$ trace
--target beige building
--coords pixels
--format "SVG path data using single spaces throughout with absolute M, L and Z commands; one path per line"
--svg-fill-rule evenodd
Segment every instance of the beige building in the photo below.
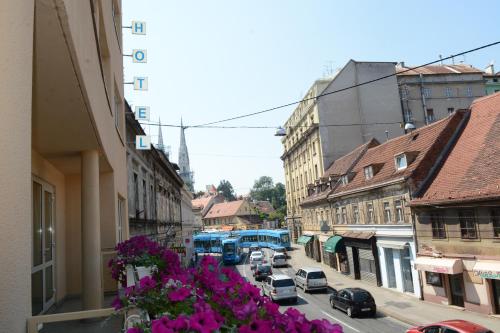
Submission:
M 195 230 L 194 225 L 194 218 L 193 209 L 192 205 L 193 195 L 187 187 L 188 186 L 184 185 L 181 191 L 182 198 L 181 201 L 181 209 L 182 231 L 182 241 L 181 245 L 185 247 L 185 255 L 182 257 L 186 264 L 190 262 L 194 252 L 194 248 L 193 235 Z
M 307 195 L 307 184 L 311 184 L 323 174 L 325 170 L 336 159 L 347 154 L 356 147 L 365 143 L 373 137 L 381 142 L 403 134 L 402 124 L 403 119 L 395 75 L 379 81 L 349 89 L 342 89 L 395 73 L 395 62 L 358 62 L 351 59 L 334 78 L 316 81 L 306 94 L 303 101 L 299 104 L 285 124 L 286 136 L 282 141 L 285 153 L 280 157 L 284 161 L 287 203 L 287 220 L 293 239 L 297 239 L 303 227 L 301 223 L 302 212 L 300 205 Z M 325 95 L 317 98 L 321 94 Z
M 454 147 L 430 185 L 411 202 L 412 207 L 416 213 L 416 231 L 418 243 L 418 254 L 416 265 L 422 277 L 424 299 L 432 302 L 461 307 L 473 311 L 489 314 L 500 314 L 500 153 L 500 92 L 477 100 L 471 106 L 470 119 Z
M 0 92 L 0 101 L 3 106 L 0 124 L 0 149 L 2 153 L 0 197 L 1 223 L 0 243 L 1 253 L 0 265 L 4 268 L 0 278 L 0 318 L 2 332 L 25 333 L 28 318 L 45 312 L 51 306 L 71 296 L 81 296 L 83 310 L 102 307 L 103 292 L 117 287 L 108 283 L 106 265 L 108 254 L 120 240 L 127 237 L 127 187 L 123 90 L 123 76 L 120 1 L 39 1 L 0 1 L 0 43 L 3 51 L 0 56 L 0 74 L 4 83 Z
M 208 192 L 204 195 L 198 198 L 192 200 L 191 205 L 192 203 L 192 209 L 194 216 L 194 223 L 193 227 L 195 231 L 203 231 L 203 223 L 202 219 L 209 211 L 214 204 L 220 203 L 224 202 L 224 198 L 222 195 L 218 194 L 216 190 L 212 192 Z
M 127 103 L 126 105 L 127 168 L 128 178 L 128 216 L 130 236 L 146 235 L 162 244 L 169 246 L 183 246 L 183 238 L 181 210 L 182 192 L 184 184 L 178 173 L 178 168 L 176 164 L 170 162 L 165 152 L 159 147 L 143 150 L 136 150 L 136 135 L 146 135 L 140 124 L 135 118 Z M 161 137 L 161 127 L 159 131 Z
M 485 95 L 485 81 L 482 71 L 471 66 L 463 64 L 455 65 L 431 65 L 412 70 L 403 63 L 399 63 L 396 67 L 398 83 L 402 107 L 404 111 L 405 118 L 405 122 L 414 124 L 417 128 L 446 117 L 451 113 L 459 109 L 465 109 L 469 107 L 474 99 Z
M 262 225 L 262 222 L 259 218 L 254 206 L 247 200 L 239 200 L 214 204 L 203 218 L 204 230 L 237 230 L 260 229 Z

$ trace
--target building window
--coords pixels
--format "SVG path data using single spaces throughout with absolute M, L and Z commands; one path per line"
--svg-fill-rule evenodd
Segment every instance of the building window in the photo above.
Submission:
M 407 162 L 406 155 L 404 154 L 402 154 L 395 157 L 396 170 L 402 170 L 406 168 L 407 166 Z
M 443 217 L 439 214 L 431 214 L 431 219 L 432 233 L 432 238 L 435 239 L 445 239 L 446 237 L 445 223 Z
M 430 98 L 431 96 L 431 88 L 423 88 L 423 94 L 426 98 Z
M 123 229 L 125 217 L 125 201 L 122 197 L 118 196 L 118 216 L 117 235 L 117 239 L 118 243 L 123 241 Z
M 493 229 L 493 234 L 496 238 L 500 237 L 500 209 L 496 209 L 491 211 L 491 218 Z
M 450 115 L 454 112 L 454 108 L 448 108 L 447 110 L 449 115 Z
M 478 237 L 476 227 L 476 223 L 474 213 L 472 210 L 464 210 L 459 212 L 459 217 L 461 232 L 461 238 L 464 239 L 477 239 Z
M 114 26 L 116 36 L 118 41 L 118 45 L 121 47 L 122 26 L 121 21 L 121 15 L 117 1 L 118 0 L 113 0 L 112 3 L 112 15 Z
M 413 118 L 412 111 L 410 109 L 406 109 L 408 110 L 405 110 L 405 114 L 406 122 L 413 122 Z
M 426 110 L 426 113 L 427 123 L 431 123 L 435 121 L 434 112 L 432 108 L 430 108 Z
M 449 98 L 452 97 L 452 88 L 450 87 L 446 87 L 445 86 L 444 91 L 445 96 Z
M 311 146 L 312 150 L 312 154 L 315 155 L 316 155 L 316 146 L 314 141 Z
M 343 223 L 347 224 L 348 222 L 347 218 L 347 214 L 346 207 L 342 207 L 341 211 L 342 213 L 342 219 Z
M 349 181 L 348 176 L 349 175 L 342 175 L 341 177 L 341 181 L 343 185 L 347 185 Z
M 467 87 L 466 89 L 466 93 L 467 97 L 473 97 L 472 87 L 471 89 L 471 87 Z
M 368 180 L 372 178 L 373 178 L 373 167 L 371 166 L 366 166 L 368 167 L 364 167 L 364 171 L 365 179 Z
M 442 277 L 440 273 L 438 273 L 426 271 L 425 274 L 426 281 L 427 285 L 443 287 Z
M 314 165 L 315 171 L 315 179 L 318 179 L 318 168 L 317 164 Z
M 396 218 L 398 223 L 404 223 L 404 215 L 403 211 L 402 200 L 396 200 L 395 203 L 395 208 Z
M 359 209 L 357 205 L 353 205 L 353 211 L 354 223 L 357 224 L 359 223 Z
M 338 208 L 336 208 L 336 218 L 337 224 L 342 224 L 341 214 L 340 213 L 340 209 Z
M 391 223 L 392 221 L 391 210 L 389 202 L 384 202 L 384 222 L 387 223 Z
M 368 222 L 371 224 L 375 223 L 375 219 L 373 205 L 371 202 L 368 202 L 367 205 L 367 212 Z

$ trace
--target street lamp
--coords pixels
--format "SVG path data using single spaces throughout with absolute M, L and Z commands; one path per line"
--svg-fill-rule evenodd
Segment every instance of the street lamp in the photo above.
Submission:
M 283 137 L 286 136 L 286 129 L 280 126 L 281 127 L 278 127 L 276 132 L 275 135 L 275 136 L 279 136 Z

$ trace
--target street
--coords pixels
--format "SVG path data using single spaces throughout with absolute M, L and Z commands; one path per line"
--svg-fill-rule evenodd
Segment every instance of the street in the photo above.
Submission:
M 378 312 L 377 318 L 368 318 L 364 317 L 350 318 L 343 312 L 339 310 L 332 309 L 329 303 L 329 294 L 332 292 L 329 290 L 327 295 L 323 292 L 312 292 L 304 293 L 302 289 L 297 288 L 299 300 L 297 304 L 293 304 L 285 302 L 280 302 L 280 308 L 283 312 L 289 307 L 293 306 L 305 314 L 308 319 L 326 319 L 333 323 L 340 323 L 346 333 L 399 333 L 404 332 L 410 326 L 390 317 L 386 317 Z M 259 287 L 261 286 L 261 282 L 255 281 L 248 259 L 248 254 L 245 254 L 241 263 L 235 266 L 239 273 L 249 281 Z M 284 274 L 293 277 L 296 272 L 291 266 L 280 268 L 273 268 L 273 274 Z M 272 251 L 268 249 L 264 249 L 267 261 L 270 257 Z

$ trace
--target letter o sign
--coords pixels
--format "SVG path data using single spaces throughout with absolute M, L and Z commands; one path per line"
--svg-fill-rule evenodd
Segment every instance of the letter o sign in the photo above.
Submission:
M 143 49 L 134 49 L 132 53 L 133 62 L 136 63 L 147 63 L 147 50 Z

